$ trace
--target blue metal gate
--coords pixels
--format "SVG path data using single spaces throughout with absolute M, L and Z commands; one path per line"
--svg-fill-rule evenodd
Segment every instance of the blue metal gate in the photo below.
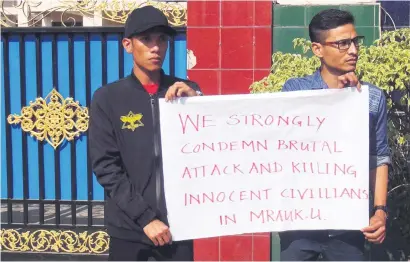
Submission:
M 107 243 L 100 242 L 99 246 L 92 241 L 106 241 L 106 236 L 98 235 L 90 236 L 87 231 L 103 230 L 103 212 L 104 190 L 96 181 L 92 173 L 88 155 L 88 139 L 86 131 L 71 141 L 65 139 L 55 148 L 49 143 L 37 139 L 39 131 L 51 132 L 40 128 L 39 117 L 26 113 L 35 111 L 34 105 L 29 104 L 37 98 L 46 103 L 51 103 L 49 94 L 57 96 L 62 104 L 70 97 L 79 102 L 79 107 L 86 112 L 94 91 L 102 85 L 112 82 L 129 74 L 132 68 L 132 57 L 124 51 L 121 42 L 123 29 L 114 27 L 106 28 L 11 28 L 2 30 L 1 49 L 1 162 L 1 206 L 2 220 L 1 245 L 2 251 L 64 251 L 76 253 L 98 253 L 105 252 Z M 186 77 L 187 60 L 186 37 L 185 29 L 178 29 L 178 35 L 171 40 L 164 64 L 165 72 L 182 78 Z M 40 241 L 51 231 L 47 229 L 61 230 L 49 237 L 50 242 L 54 240 L 58 243 L 38 248 L 29 241 Z M 76 245 L 68 247 L 58 239 L 70 237 L 79 241 Z M 10 118 L 13 114 L 21 120 L 18 125 L 10 125 Z M 81 239 L 81 234 L 87 234 L 88 240 Z M 95 244 L 96 249 L 86 246 Z M 28 131 L 21 128 L 25 125 Z M 22 110 L 25 106 L 28 111 Z

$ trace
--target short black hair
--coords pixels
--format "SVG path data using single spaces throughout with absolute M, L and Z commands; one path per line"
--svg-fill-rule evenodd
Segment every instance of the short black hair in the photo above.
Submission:
M 348 24 L 354 24 L 354 17 L 350 12 L 336 9 L 328 9 L 320 12 L 313 17 L 309 25 L 309 34 L 311 42 L 320 42 L 320 34 L 325 31 L 332 29 Z

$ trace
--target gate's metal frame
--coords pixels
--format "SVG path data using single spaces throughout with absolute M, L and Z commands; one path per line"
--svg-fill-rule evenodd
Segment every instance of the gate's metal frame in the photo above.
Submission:
M 93 175 L 89 159 L 87 159 L 88 200 L 82 201 L 77 200 L 76 162 L 71 164 L 71 200 L 61 200 L 61 191 L 59 149 L 55 150 L 55 200 L 45 199 L 45 187 L 44 166 L 39 164 L 39 199 L 29 199 L 28 160 L 27 144 L 28 134 L 24 133 L 22 137 L 23 183 L 23 199 L 15 199 L 13 195 L 13 173 L 11 127 L 8 123 L 5 128 L 6 143 L 7 157 L 7 170 L 7 181 L 8 194 L 6 199 L 1 199 L 1 207 L 7 210 L 2 214 L 1 225 L 2 229 L 0 238 L 2 260 L 18 260 L 31 259 L 34 255 L 35 259 L 44 259 L 45 254 L 56 260 L 83 260 L 105 259 L 109 241 L 108 236 L 105 232 L 103 224 L 95 224 L 93 220 L 93 207 L 99 206 L 103 209 L 104 201 L 93 201 Z M 26 28 L 2 28 L 4 72 L 5 115 L 1 117 L 6 117 L 15 112 L 10 112 L 10 74 L 8 50 L 8 38 L 12 35 L 18 35 L 20 47 L 21 89 L 21 104 L 26 106 L 25 65 L 25 59 L 24 36 L 35 34 L 36 40 L 36 68 L 40 70 L 37 74 L 36 93 L 40 98 L 43 93 L 42 87 L 41 66 L 41 35 L 52 35 L 53 65 L 53 86 L 57 87 L 56 48 L 56 34 L 68 34 L 68 44 L 70 69 L 69 75 L 70 79 L 69 90 L 70 96 L 74 97 L 73 48 L 73 34 L 81 34 L 85 35 L 86 83 L 86 103 L 85 107 L 89 107 L 91 98 L 90 69 L 90 34 L 102 34 L 102 72 L 107 71 L 107 56 L 106 35 L 111 33 L 122 34 L 123 27 L 70 27 L 64 28 L 28 27 Z M 170 74 L 175 75 L 174 37 L 169 45 Z M 78 224 L 77 217 L 78 206 L 85 206 L 87 210 L 86 224 Z M 60 210 L 62 206 L 69 206 L 68 211 L 71 215 L 71 223 L 62 223 Z M 29 223 L 29 213 L 33 207 L 38 209 L 39 218 L 37 223 Z M 119 58 L 119 74 L 121 78 L 124 74 L 124 54 L 120 51 Z M 38 151 L 39 163 L 44 163 L 44 150 L 42 142 L 38 142 Z M 55 210 L 54 223 L 47 223 L 47 213 L 50 207 Z M 73 162 L 76 154 L 76 145 L 74 141 L 68 141 L 71 145 L 70 155 Z M 180 35 L 186 34 L 186 27 L 176 28 Z M 22 222 L 16 222 L 15 215 L 22 212 Z M 102 83 L 107 84 L 107 75 L 103 73 Z M 17 242 L 20 247 L 13 247 Z M 123 50 L 123 46 L 119 46 L 119 50 Z M 2 216 L 7 212 L 7 217 Z M 92 256 L 84 256 L 85 253 Z M 19 207 L 16 212 L 15 206 Z

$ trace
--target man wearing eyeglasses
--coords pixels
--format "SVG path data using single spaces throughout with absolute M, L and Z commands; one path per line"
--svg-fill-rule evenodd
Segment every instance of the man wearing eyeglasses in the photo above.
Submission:
M 358 60 L 358 49 L 364 37 L 357 35 L 354 24 L 354 18 L 349 12 L 333 9 L 329 9 L 321 12 L 312 18 L 309 27 L 309 33 L 312 44 L 312 51 L 321 61 L 321 67 L 312 75 L 306 77 L 289 79 L 284 85 L 282 91 L 312 90 L 332 88 L 342 88 L 355 85 L 359 90 L 362 84 L 369 85 L 369 105 L 370 171 L 371 190 L 374 194 L 374 207 L 371 213 L 369 225 L 360 231 L 345 231 L 327 230 L 305 231 L 290 231 L 280 233 L 281 245 L 281 260 L 287 261 L 294 260 L 317 260 L 321 255 L 324 260 L 333 260 L 356 261 L 365 260 L 364 251 L 365 238 L 372 243 L 383 243 L 385 236 L 385 227 L 387 215 L 386 206 L 388 175 L 388 166 L 390 162 L 389 149 L 387 141 L 387 123 L 386 100 L 382 90 L 369 83 L 361 83 L 355 74 L 356 65 Z M 346 213 L 346 217 L 355 215 Z M 359 133 L 367 130 L 358 130 Z

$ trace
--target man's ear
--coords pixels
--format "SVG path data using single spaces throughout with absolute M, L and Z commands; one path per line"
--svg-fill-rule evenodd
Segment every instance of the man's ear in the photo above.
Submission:
M 323 56 L 322 51 L 323 53 L 323 47 L 320 43 L 312 42 L 312 51 L 317 57 L 322 58 Z
M 132 39 L 128 38 L 123 38 L 122 43 L 123 46 L 127 53 L 131 54 L 133 49 L 132 47 L 133 47 L 132 43 Z

